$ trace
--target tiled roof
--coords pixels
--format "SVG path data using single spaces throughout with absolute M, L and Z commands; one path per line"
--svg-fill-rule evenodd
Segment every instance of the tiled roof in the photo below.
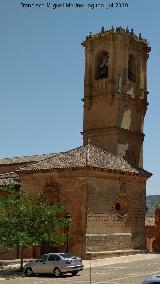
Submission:
M 155 218 L 146 217 L 145 220 L 145 226 L 155 226 Z
M 97 147 L 90 144 L 85 145 L 87 146 L 82 146 L 71 150 L 66 152 L 62 152 L 55 154 L 51 154 L 46 158 L 38 162 L 33 163 L 25 167 L 20 168 L 17 170 L 21 172 L 38 171 L 45 170 L 64 169 L 83 168 L 87 166 L 94 168 L 102 169 L 106 170 L 126 172 L 127 173 L 139 175 L 146 175 L 144 176 L 152 175 L 148 172 L 143 170 L 144 169 L 139 170 L 134 168 L 121 157 L 113 155 L 112 153 L 109 153 Z
M 27 163 L 31 162 L 38 161 L 51 155 L 52 154 L 42 154 L 40 155 L 25 156 L 19 157 L 6 158 L 0 159 L 0 165 L 16 164 L 23 163 Z
M 18 175 L 19 174 L 17 174 L 13 172 L 9 173 L 3 174 L 0 174 L 0 186 L 7 186 L 16 185 L 20 185 L 20 179 Z

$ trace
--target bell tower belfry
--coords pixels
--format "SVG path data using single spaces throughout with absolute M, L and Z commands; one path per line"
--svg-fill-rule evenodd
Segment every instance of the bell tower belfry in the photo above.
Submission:
M 142 38 L 141 34 L 138 36 L 135 35 L 133 29 L 130 30 L 119 27 L 115 29 L 104 30 L 94 35 L 90 34 L 82 44 L 85 49 L 85 68 L 84 91 L 84 99 L 83 142 L 85 146 L 89 138 L 92 144 L 100 147 L 107 151 L 119 156 L 123 157 L 133 166 L 139 168 L 143 168 L 143 142 L 144 138 L 143 127 L 144 117 L 148 106 L 147 97 L 147 61 L 150 48 L 146 40 Z

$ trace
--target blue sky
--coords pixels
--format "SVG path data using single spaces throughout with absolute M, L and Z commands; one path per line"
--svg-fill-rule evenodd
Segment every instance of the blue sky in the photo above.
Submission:
M 96 33 L 103 27 L 120 26 L 133 28 L 136 34 L 141 33 L 143 37 L 148 39 L 152 49 L 148 63 L 148 85 L 149 95 L 148 99 L 150 104 L 145 118 L 144 167 L 155 175 L 147 182 L 147 194 L 160 194 L 160 180 L 159 145 L 160 135 L 159 110 L 160 106 L 159 93 L 160 69 L 160 18 L 159 14 L 160 8 L 160 1 L 132 0 L 116 3 L 128 3 L 128 7 L 120 8 L 115 7 L 108 9 L 109 4 L 116 2 L 108 1 L 34 1 L 0 0 L 0 125 L 1 129 L 0 150 L 0 158 L 63 151 L 82 145 L 82 138 L 80 132 L 82 130 L 83 114 L 82 106 L 84 70 L 84 51 L 81 43 L 90 32 Z M 50 8 L 57 3 L 82 3 L 85 8 Z M 102 4 L 106 7 L 93 8 L 87 8 L 88 4 Z M 29 7 L 25 7 L 21 4 L 35 4 Z M 36 4 L 44 4 L 40 8 Z M 46 7 L 49 2 L 51 7 Z

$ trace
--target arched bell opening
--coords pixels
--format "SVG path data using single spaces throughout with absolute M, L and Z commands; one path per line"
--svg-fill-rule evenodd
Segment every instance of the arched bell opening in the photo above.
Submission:
M 108 65 L 108 61 L 109 57 L 108 52 L 104 51 L 106 52 L 102 52 L 96 56 L 95 69 L 95 80 L 106 78 L 108 78 L 108 72 L 109 70 Z

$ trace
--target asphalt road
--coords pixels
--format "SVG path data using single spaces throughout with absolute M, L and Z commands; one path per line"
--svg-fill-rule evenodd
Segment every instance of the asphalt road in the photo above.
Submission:
M 135 256 L 134 258 L 126 257 L 125 258 L 119 256 L 118 260 L 113 264 L 111 260 L 110 263 L 103 261 L 98 264 L 91 262 L 91 270 L 89 267 L 84 269 L 84 271 L 80 272 L 78 276 L 73 277 L 69 275 L 61 278 L 57 279 L 51 276 L 36 276 L 28 278 L 21 275 L 17 275 L 10 271 L 6 276 L 3 276 L 3 271 L 0 272 L 0 284 L 61 284 L 120 284 L 139 284 L 143 280 L 145 276 L 160 274 L 160 255 L 146 255 L 143 260 L 141 257 Z M 85 266 L 89 266 L 89 262 L 88 264 Z

